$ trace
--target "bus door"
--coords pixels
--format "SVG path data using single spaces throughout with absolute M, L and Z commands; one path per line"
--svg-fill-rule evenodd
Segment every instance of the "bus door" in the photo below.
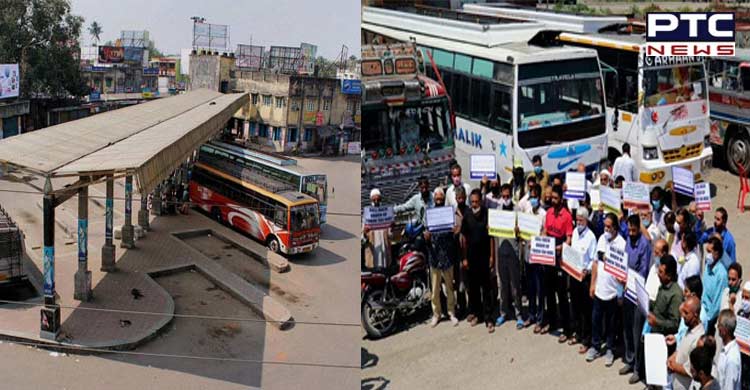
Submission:
M 510 172 L 504 168 L 508 167 L 512 167 L 512 164 L 516 142 L 514 142 L 513 131 L 513 91 L 511 87 L 501 84 L 493 83 L 492 88 L 489 126 L 493 130 L 491 140 L 497 163 L 496 169 L 504 181 L 510 178 Z

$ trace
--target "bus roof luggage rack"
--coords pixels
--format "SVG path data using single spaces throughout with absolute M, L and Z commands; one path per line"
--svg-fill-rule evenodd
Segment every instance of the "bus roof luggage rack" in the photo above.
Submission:
M 581 33 L 594 33 L 606 26 L 618 23 L 626 23 L 628 19 L 626 15 L 616 16 L 596 16 L 580 14 L 559 12 L 518 7 L 499 4 L 464 4 L 464 11 L 467 13 L 496 16 L 503 18 L 511 18 L 539 22 L 546 26 L 546 29 L 567 31 Z
M 454 20 L 483 25 L 491 25 L 513 23 L 527 23 L 530 21 L 521 19 L 474 13 L 470 13 L 459 10 L 452 10 L 443 8 L 420 5 L 412 6 L 382 6 L 378 8 L 383 8 L 420 15 L 450 20 Z

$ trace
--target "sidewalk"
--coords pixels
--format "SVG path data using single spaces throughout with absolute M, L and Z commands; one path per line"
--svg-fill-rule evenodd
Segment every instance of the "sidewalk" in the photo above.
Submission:
M 108 273 L 101 272 L 101 248 L 104 242 L 104 210 L 91 199 L 89 207 L 88 267 L 92 275 L 93 299 L 89 302 L 73 301 L 74 277 L 77 267 L 77 245 L 67 237 L 60 225 L 76 226 L 69 219 L 76 215 L 71 211 L 78 201 L 75 197 L 64 204 L 68 212 L 56 212 L 56 287 L 61 307 L 61 332 L 57 342 L 67 345 L 96 348 L 119 349 L 132 349 L 153 337 L 172 320 L 174 312 L 174 300 L 149 274 L 169 272 L 173 269 L 192 269 L 200 272 L 269 320 L 280 321 L 278 326 L 283 329 L 293 321 L 288 310 L 258 288 L 225 269 L 176 237 L 171 233 L 202 229 L 212 229 L 232 241 L 255 252 L 260 256 L 267 257 L 263 246 L 223 226 L 219 226 L 195 210 L 191 210 L 190 215 L 151 217 L 151 231 L 136 243 L 136 248 L 128 250 L 119 247 L 119 240 L 115 240 L 117 272 Z M 18 222 L 26 235 L 27 253 L 38 269 L 42 269 L 41 242 L 41 211 L 35 204 L 37 195 L 21 196 L 12 193 L 0 192 L 0 202 Z M 0 305 L 0 336 L 50 343 L 39 337 L 40 321 L 40 306 L 18 305 Z M 160 313 L 155 315 L 109 312 L 89 310 L 74 310 L 63 306 L 99 309 L 108 309 Z M 15 187 L 20 184 L 0 181 L 0 187 L 28 190 L 28 187 Z M 122 213 L 114 212 L 114 227 L 120 227 L 123 222 Z M 140 204 L 136 197 L 133 201 L 134 223 Z M 124 210 L 124 202 L 116 199 L 113 206 L 119 211 Z M 115 185 L 115 199 L 124 195 L 122 187 Z M 90 196 L 98 196 L 104 187 L 89 190 Z M 133 290 L 138 290 L 140 297 L 134 299 Z M 27 302 L 42 303 L 41 297 Z

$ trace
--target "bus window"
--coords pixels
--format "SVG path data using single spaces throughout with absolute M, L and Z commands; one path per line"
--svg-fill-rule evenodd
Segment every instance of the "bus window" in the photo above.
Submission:
M 492 121 L 491 125 L 494 129 L 507 134 L 511 134 L 511 123 L 512 119 L 511 112 L 511 95 L 509 91 L 495 89 L 494 94 L 494 98 L 492 102 L 493 111 L 492 114 Z
M 694 65 L 683 65 L 670 68 L 644 69 L 643 76 L 643 88 L 645 92 L 644 106 L 649 107 L 705 99 L 706 91 L 701 84 L 705 82 L 704 67 L 698 63 Z M 734 84 L 736 89 L 736 75 L 735 73 Z
M 274 221 L 278 226 L 286 228 L 287 226 L 287 209 L 279 205 L 274 206 Z
M 295 232 L 317 228 L 321 225 L 319 223 L 318 204 L 307 204 L 309 205 L 293 206 L 290 212 L 291 216 L 290 231 Z

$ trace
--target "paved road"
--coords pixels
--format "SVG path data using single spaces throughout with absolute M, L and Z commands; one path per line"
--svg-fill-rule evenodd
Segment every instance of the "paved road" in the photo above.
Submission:
M 422 321 L 409 329 L 382 340 L 372 341 L 363 337 L 361 352 L 362 358 L 362 389 L 483 388 L 551 388 L 566 389 L 595 388 L 618 389 L 639 389 L 643 386 L 628 386 L 626 377 L 621 377 L 616 373 L 622 365 L 619 361 L 611 368 L 606 368 L 601 359 L 589 364 L 573 347 L 559 345 L 552 336 L 537 336 L 529 329 L 517 331 L 513 325 L 502 326 L 492 335 L 488 335 L 484 327 L 472 328 L 462 321 L 456 329 L 444 322 L 432 330 L 427 324 L 428 317 L 422 317 Z M 723 206 L 729 210 L 729 227 L 736 238 L 747 237 L 750 233 L 750 211 L 743 215 L 739 214 L 736 208 L 738 185 L 738 178 L 720 169 L 713 169 L 710 181 L 715 184 L 717 193 L 713 200 L 714 207 Z M 737 239 L 738 259 L 746 270 L 750 269 L 750 241 Z M 712 212 L 706 218 L 713 218 Z
M 170 358 L 109 355 L 95 356 L 52 356 L 50 352 L 5 343 L 0 346 L 0 365 L 3 375 L 2 388 L 17 389 L 80 389 L 97 388 L 120 389 L 213 389 L 266 388 L 279 389 L 302 388 L 348 389 L 357 387 L 358 369 L 264 365 L 260 371 L 253 364 L 205 361 L 199 362 Z M 328 224 L 324 225 L 320 246 L 312 255 L 290 258 L 292 270 L 285 274 L 266 273 L 270 294 L 285 303 L 297 320 L 359 324 L 359 308 L 357 271 L 359 266 L 358 235 L 360 223 L 358 202 L 346 202 L 359 196 L 359 173 L 359 158 L 343 158 L 339 159 L 300 159 L 300 164 L 328 174 L 330 192 Z M 207 355 L 246 359 L 316 362 L 358 366 L 360 340 L 358 326 L 318 326 L 298 324 L 288 331 L 279 331 L 271 325 L 220 323 L 184 323 L 191 320 L 176 319 L 160 338 L 139 347 L 136 351 L 183 355 Z M 188 278 L 179 283 L 167 279 L 160 281 L 175 298 L 177 312 L 186 312 L 194 314 L 251 317 L 249 309 L 241 307 L 230 297 L 219 294 L 205 280 Z M 17 216 L 28 220 L 27 225 L 40 230 L 26 235 L 35 240 L 41 236 L 41 211 L 32 203 L 30 207 L 20 207 L 29 215 Z M 9 183 L 0 181 L 0 188 L 19 188 Z M 294 290 L 295 299 L 286 299 L 281 295 Z M 93 263 L 98 266 L 98 255 L 90 248 Z M 28 197 L 29 202 L 36 202 L 39 196 Z M 217 299 L 222 301 L 219 308 L 213 304 Z

